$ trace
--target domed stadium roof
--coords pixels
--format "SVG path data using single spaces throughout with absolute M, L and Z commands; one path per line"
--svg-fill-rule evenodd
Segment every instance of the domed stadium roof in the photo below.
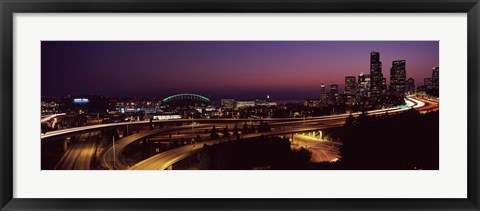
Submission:
M 211 103 L 211 100 L 208 98 L 204 96 L 196 94 L 186 93 L 181 93 L 183 94 L 178 94 L 166 97 L 161 101 L 166 104 L 183 105 L 191 105 L 200 104 Z

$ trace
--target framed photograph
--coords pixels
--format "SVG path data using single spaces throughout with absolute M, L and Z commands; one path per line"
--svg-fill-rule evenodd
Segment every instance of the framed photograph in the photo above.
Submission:
M 362 209 L 407 210 L 479 210 L 478 182 L 479 8 L 478 0 L 386 1 L 334 1 L 210 1 L 124 0 L 62 1 L 4 1 L 1 5 L 1 138 L 1 195 L 1 210 L 35 210 L 72 209 L 91 210 L 144 209 L 167 210 L 358 210 Z

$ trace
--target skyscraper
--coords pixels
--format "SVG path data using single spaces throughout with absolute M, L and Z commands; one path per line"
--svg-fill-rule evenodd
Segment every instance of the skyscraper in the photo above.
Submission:
M 408 92 L 410 94 L 416 93 L 415 92 L 415 83 L 413 78 L 408 78 L 410 79 L 406 80 L 406 88 L 405 86 L 406 92 Z
M 330 85 L 330 94 L 333 98 L 333 96 L 338 96 L 338 86 L 337 84 L 334 84 Z
M 326 104 L 327 102 L 327 97 L 325 89 L 325 86 L 322 82 L 321 86 L 320 99 L 322 104 Z
M 440 95 L 439 94 L 439 67 L 436 67 L 432 69 L 432 94 L 436 96 Z
M 371 95 L 374 96 L 378 96 L 381 94 L 382 86 L 382 81 L 383 77 L 382 70 L 382 64 L 380 60 L 380 53 L 375 51 L 372 51 L 370 57 L 370 79 L 371 87 L 370 85 Z
M 405 89 L 406 71 L 405 67 L 406 61 L 404 60 L 397 60 L 392 62 L 392 67 L 390 73 L 390 91 L 394 94 L 401 95 L 405 94 Z
M 386 77 L 382 78 L 382 85 L 381 94 L 383 95 L 387 94 L 387 89 L 388 91 L 387 86 L 386 78 L 384 78 Z
M 369 97 L 370 95 L 370 76 L 369 74 L 365 74 L 362 72 L 361 72 L 358 77 L 358 86 L 357 91 L 359 96 L 365 97 Z
M 356 77 L 354 76 L 346 76 L 345 79 L 345 87 L 344 94 L 350 96 L 355 95 L 357 87 L 356 81 Z
M 330 85 L 330 90 L 329 94 L 330 102 L 328 103 L 332 103 L 334 104 L 338 102 L 339 98 L 338 86 L 337 84 L 334 84 Z
M 431 91 L 433 88 L 433 82 L 432 78 L 425 78 L 424 81 L 424 86 L 426 87 L 427 91 Z

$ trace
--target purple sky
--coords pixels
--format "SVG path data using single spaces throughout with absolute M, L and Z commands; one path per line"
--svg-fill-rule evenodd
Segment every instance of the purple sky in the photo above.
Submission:
M 240 99 L 265 97 L 268 93 L 273 99 L 298 99 L 319 97 L 320 83 L 344 85 L 344 76 L 358 76 L 359 72 L 369 73 L 370 51 L 379 51 L 383 67 L 382 71 L 389 84 L 390 68 L 393 60 L 406 59 L 407 78 L 413 77 L 417 86 L 423 84 L 423 79 L 431 76 L 431 68 L 439 65 L 439 45 L 437 41 L 229 41 L 43 41 L 41 51 L 42 95 L 95 94 L 114 96 L 154 96 L 163 97 L 178 93 L 197 93 L 217 99 L 230 97 Z

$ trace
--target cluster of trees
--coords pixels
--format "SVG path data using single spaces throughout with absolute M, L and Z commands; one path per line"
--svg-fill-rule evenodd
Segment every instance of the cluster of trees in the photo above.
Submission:
M 431 112 L 423 115 L 412 109 L 404 113 L 393 115 L 386 115 L 374 117 L 369 116 L 364 112 L 356 118 L 352 116 L 348 117 L 344 126 L 340 130 L 339 134 L 344 142 L 341 152 L 342 159 L 340 163 L 343 169 L 373 169 L 384 170 L 407 169 L 439 169 L 439 112 Z
M 202 150 L 197 156 L 198 160 L 197 168 L 204 170 L 231 170 L 264 169 L 302 169 L 309 164 L 311 154 L 307 149 L 292 150 L 288 138 L 272 137 L 270 138 L 264 137 L 241 141 L 236 141 L 210 146 L 205 145 Z
M 217 129 L 214 125 L 210 131 L 210 138 L 214 139 L 220 137 L 219 132 L 221 132 L 223 138 L 234 136 L 232 137 L 237 137 L 240 135 L 240 131 L 243 134 L 258 132 L 264 132 L 271 131 L 271 129 L 268 123 L 263 121 L 261 121 L 259 125 L 256 127 L 253 125 L 248 126 L 246 122 L 245 122 L 242 129 L 241 130 L 239 129 L 237 124 L 235 124 L 234 128 L 231 130 L 232 134 L 230 134 L 230 132 L 228 128 L 228 126 L 224 128 L 221 130 Z
M 383 96 L 371 97 L 356 97 L 355 100 L 356 103 L 352 105 L 348 105 L 345 99 L 340 100 L 330 103 L 325 104 L 318 107 L 309 107 L 299 103 L 289 103 L 284 106 L 281 110 L 279 106 L 274 112 L 272 117 L 277 118 L 284 118 L 295 117 L 294 113 L 295 114 L 299 114 L 300 117 L 305 116 L 318 116 L 345 113 L 348 111 L 357 112 L 364 110 L 368 110 L 379 109 L 383 107 L 389 107 L 397 105 L 401 105 L 405 104 L 403 96 L 393 95 L 381 95 Z

